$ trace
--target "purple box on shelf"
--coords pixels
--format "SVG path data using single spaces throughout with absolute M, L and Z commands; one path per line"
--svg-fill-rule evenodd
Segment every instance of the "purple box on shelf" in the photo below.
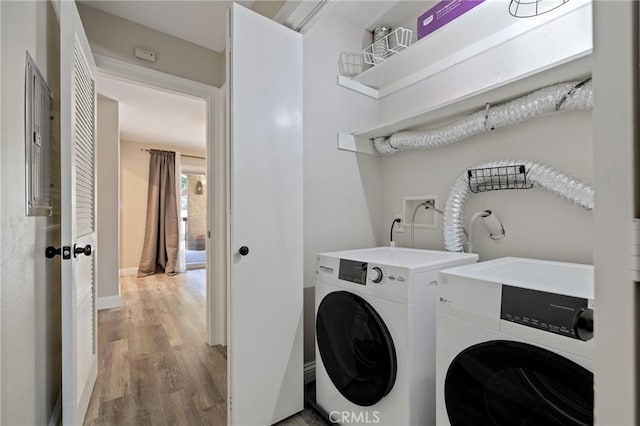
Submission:
M 442 0 L 437 4 L 419 17 L 417 21 L 418 39 L 422 38 L 454 20 L 485 1 L 483 0 Z

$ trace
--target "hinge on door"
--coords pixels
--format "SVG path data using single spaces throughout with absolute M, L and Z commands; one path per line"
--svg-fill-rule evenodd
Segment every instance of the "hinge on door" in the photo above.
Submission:
M 632 226 L 632 246 L 631 250 L 632 262 L 632 277 L 635 282 L 640 282 L 640 219 L 634 219 Z
M 231 42 L 232 36 L 232 27 L 233 23 L 232 14 L 232 10 L 228 10 L 227 15 L 227 39 L 228 41 L 227 46 L 228 54 L 231 54 L 232 50 Z

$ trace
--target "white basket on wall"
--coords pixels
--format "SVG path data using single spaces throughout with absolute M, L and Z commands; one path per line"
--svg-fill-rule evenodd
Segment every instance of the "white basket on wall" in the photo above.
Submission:
M 341 52 L 338 63 L 339 65 L 339 71 L 340 75 L 348 77 L 353 77 L 361 73 L 364 69 L 364 63 L 363 56 L 359 53 L 355 53 Z
M 382 63 L 388 58 L 411 45 L 413 38 L 413 31 L 405 28 L 399 27 L 383 38 L 375 42 L 363 50 L 364 61 L 368 64 L 375 65 Z

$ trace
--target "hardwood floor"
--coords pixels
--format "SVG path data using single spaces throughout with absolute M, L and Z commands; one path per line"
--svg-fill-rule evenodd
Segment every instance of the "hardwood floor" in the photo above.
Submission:
M 160 274 L 143 278 L 121 277 L 122 307 L 98 312 L 98 378 L 90 402 L 84 425 L 226 425 L 226 348 L 221 346 L 209 347 L 206 343 L 205 270 L 193 270 L 172 277 Z M 306 411 L 281 423 L 292 426 L 318 425 L 323 423 L 315 413 Z
M 210 347 L 206 344 L 205 301 L 205 270 L 195 270 L 171 277 L 159 274 L 143 278 L 125 277 L 121 278 L 122 307 L 98 312 L 98 351 L 99 373 L 85 421 L 86 425 L 136 425 L 143 424 L 166 425 L 201 424 L 226 425 L 226 350 L 222 347 Z

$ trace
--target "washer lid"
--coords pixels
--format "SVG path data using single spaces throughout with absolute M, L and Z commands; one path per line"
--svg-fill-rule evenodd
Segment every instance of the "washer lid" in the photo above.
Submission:
M 369 303 L 355 294 L 343 291 L 328 293 L 319 305 L 316 316 L 316 334 L 319 352 L 327 374 L 338 391 L 352 403 L 362 406 L 372 406 L 389 393 L 393 387 L 396 379 L 397 363 L 396 353 L 392 337 L 381 317 Z
M 511 257 L 497 259 L 453 268 L 442 271 L 442 274 L 450 278 L 458 276 L 479 280 L 499 283 L 511 286 L 589 299 L 594 299 L 594 271 L 592 265 L 570 263 Z
M 321 253 L 320 255 L 328 256 L 370 263 L 382 265 L 396 266 L 410 269 L 414 272 L 423 272 L 436 269 L 449 268 L 459 265 L 477 261 L 479 255 L 471 253 L 464 253 L 391 247 L 379 247 L 374 248 L 325 253 Z

